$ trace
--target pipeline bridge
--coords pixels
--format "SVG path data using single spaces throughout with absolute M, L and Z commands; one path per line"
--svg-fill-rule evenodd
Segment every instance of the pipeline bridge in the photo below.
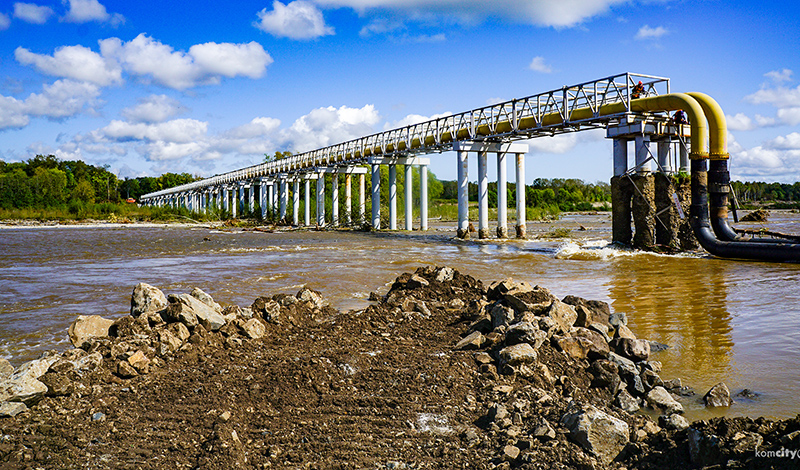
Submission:
M 458 237 L 469 237 L 468 170 L 470 153 L 477 155 L 478 177 L 478 237 L 489 238 L 488 203 L 488 153 L 497 154 L 497 237 L 508 237 L 506 156 L 514 154 L 516 187 L 516 237 L 525 238 L 525 155 L 529 149 L 524 140 L 603 127 L 613 142 L 614 179 L 656 173 L 671 174 L 678 171 L 691 173 L 691 203 L 689 220 L 696 239 L 711 254 L 722 257 L 776 261 L 800 261 L 800 245 L 778 238 L 748 238 L 727 225 L 729 184 L 726 119 L 718 103 L 704 93 L 672 93 L 669 78 L 635 73 L 624 73 L 369 135 L 361 138 L 267 162 L 141 196 L 142 205 L 182 207 L 195 211 L 225 210 L 235 217 L 238 211 L 260 207 L 264 216 L 275 209 L 281 219 L 288 220 L 289 194 L 292 198 L 292 224 L 300 225 L 300 187 L 303 183 L 304 211 L 302 225 L 310 226 L 311 180 L 316 182 L 316 226 L 352 224 L 352 175 L 358 175 L 358 223 L 365 223 L 365 175 L 370 172 L 371 227 L 381 230 L 381 165 L 388 166 L 389 206 L 389 230 L 397 230 L 397 165 L 404 166 L 405 181 L 412 181 L 414 165 L 419 168 L 419 230 L 427 230 L 427 168 L 432 154 L 456 151 L 458 175 Z M 413 230 L 412 184 L 405 184 L 405 230 Z M 614 233 L 631 227 L 630 216 L 618 217 L 617 202 L 612 200 Z M 325 175 L 331 175 L 332 215 L 325 217 Z M 339 175 L 345 177 L 344 221 L 339 218 Z M 688 125 L 672 122 L 669 112 L 682 110 L 688 115 Z M 635 141 L 633 162 L 629 161 L 628 146 Z M 651 152 L 651 143 L 656 143 L 656 153 Z

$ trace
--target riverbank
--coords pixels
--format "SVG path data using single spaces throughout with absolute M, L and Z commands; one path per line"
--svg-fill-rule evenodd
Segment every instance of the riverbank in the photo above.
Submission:
M 296 295 L 279 294 L 258 298 L 249 306 L 217 308 L 214 301 L 196 292 L 157 301 L 159 295 L 133 297 L 132 314 L 114 321 L 109 336 L 75 340 L 85 348 L 45 358 L 47 396 L 27 399 L 33 407 L 1 422 L 0 468 L 412 468 L 793 468 L 798 462 L 787 453 L 799 447 L 800 419 L 781 420 L 723 418 L 684 424 L 669 392 L 676 377 L 659 376 L 660 365 L 649 357 L 650 342 L 632 339 L 621 315 L 607 317 L 607 304 L 571 297 L 558 301 L 544 288 L 510 280 L 488 284 L 447 268 L 424 268 L 399 276 L 384 295 L 371 294 L 375 302 L 362 310 L 336 311 L 318 293 L 304 288 Z M 634 412 L 634 405 L 659 409 L 651 415 Z M 700 398 L 679 396 L 677 403 Z

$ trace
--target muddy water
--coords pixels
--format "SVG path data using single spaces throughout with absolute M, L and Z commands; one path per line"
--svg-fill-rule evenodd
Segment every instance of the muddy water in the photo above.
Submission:
M 668 344 L 670 348 L 653 356 L 664 363 L 663 378 L 679 377 L 699 394 L 683 401 L 690 419 L 712 416 L 697 401 L 714 384 L 723 380 L 735 392 L 747 388 L 761 394 L 757 400 L 740 400 L 726 414 L 788 418 L 800 412 L 800 265 L 729 261 L 692 256 L 664 256 L 623 251 L 606 246 L 610 231 L 609 216 L 569 215 L 557 223 L 573 230 L 569 239 L 498 243 L 465 242 L 452 240 L 453 227 L 441 225 L 426 234 L 334 232 L 229 232 L 200 227 L 100 227 L 17 228 L 0 230 L 0 355 L 17 364 L 35 357 L 45 349 L 67 349 L 66 328 L 77 315 L 91 313 L 113 318 L 128 314 L 131 289 L 138 282 L 147 282 L 169 293 L 186 292 L 197 285 L 223 304 L 249 305 L 257 295 L 296 291 L 303 284 L 319 290 L 339 309 L 363 309 L 370 291 L 384 292 L 394 276 L 422 265 L 448 265 L 488 282 L 510 276 L 547 287 L 560 298 L 569 294 L 610 302 L 613 310 L 628 313 L 630 327 L 637 335 Z M 798 233 L 799 216 L 787 213 L 774 217 L 769 228 Z M 530 224 L 529 234 L 547 234 L 554 227 L 549 224 Z

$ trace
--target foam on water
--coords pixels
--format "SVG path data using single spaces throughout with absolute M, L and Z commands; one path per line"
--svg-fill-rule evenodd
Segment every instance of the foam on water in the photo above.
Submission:
M 690 254 L 665 254 L 634 250 L 634 249 L 611 243 L 606 240 L 587 240 L 583 241 L 569 241 L 562 244 L 556 249 L 555 259 L 576 260 L 608 260 L 616 258 L 625 257 L 692 257 Z

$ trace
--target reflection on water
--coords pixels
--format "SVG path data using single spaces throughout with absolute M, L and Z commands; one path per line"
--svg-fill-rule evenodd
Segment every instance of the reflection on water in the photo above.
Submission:
M 37 356 L 43 349 L 68 348 L 66 329 L 78 314 L 97 314 L 112 318 L 127 314 L 133 285 L 145 281 L 169 293 L 186 292 L 196 286 L 212 294 L 221 304 L 249 305 L 259 295 L 297 291 L 303 284 L 319 290 L 339 309 L 363 309 L 370 291 L 385 291 L 397 275 L 424 265 L 448 265 L 488 282 L 511 276 L 547 287 L 560 298 L 568 294 L 609 302 L 613 310 L 627 312 L 632 330 L 639 336 L 668 344 L 671 348 L 652 357 L 664 363 L 663 378 L 680 377 L 700 395 L 717 382 L 725 381 L 734 392 L 748 387 L 762 394 L 759 401 L 734 405 L 729 414 L 793 417 L 800 412 L 798 353 L 800 349 L 800 266 L 730 261 L 684 256 L 665 256 L 624 251 L 609 246 L 600 239 L 607 235 L 607 215 L 573 222 L 590 228 L 583 234 L 591 239 L 570 242 L 552 241 L 467 242 L 452 240 L 450 230 L 405 234 L 342 232 L 231 232 L 201 228 L 147 227 L 98 228 L 74 227 L 0 230 L 0 354 L 17 364 Z M 683 401 L 691 418 L 711 415 L 696 403 L 700 396 Z M 547 232 L 550 227 L 534 225 L 529 232 Z

